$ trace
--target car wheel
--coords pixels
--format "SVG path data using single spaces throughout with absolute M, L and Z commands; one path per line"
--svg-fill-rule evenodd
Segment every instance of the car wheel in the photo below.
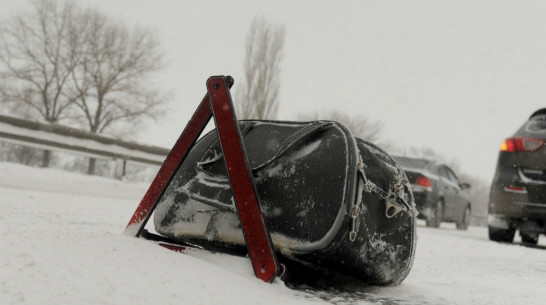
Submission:
M 538 243 L 539 235 L 536 233 L 532 233 L 520 232 L 520 233 L 522 240 L 523 243 L 531 245 L 535 245 Z
M 426 222 L 427 227 L 431 227 L 438 228 L 440 225 L 442 220 L 443 210 L 443 204 L 442 200 L 439 200 L 436 205 L 431 214 L 427 217 Z
M 505 230 L 503 229 L 494 228 L 490 226 L 489 227 L 489 238 L 491 241 L 502 242 L 506 242 L 510 243 L 514 241 L 513 240 L 515 235 L 515 229 L 511 228 Z
M 460 221 L 456 223 L 456 226 L 458 230 L 467 230 L 469 226 L 470 222 L 471 215 L 471 211 L 469 206 L 467 206 L 464 211 Z

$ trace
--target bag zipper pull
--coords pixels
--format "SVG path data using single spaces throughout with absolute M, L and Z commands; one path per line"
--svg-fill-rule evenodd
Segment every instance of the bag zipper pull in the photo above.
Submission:
M 356 222 L 359 211 L 359 209 L 358 205 L 353 205 L 351 209 L 351 219 L 352 217 L 351 224 L 351 230 L 349 236 L 350 241 L 355 241 L 357 235 Z

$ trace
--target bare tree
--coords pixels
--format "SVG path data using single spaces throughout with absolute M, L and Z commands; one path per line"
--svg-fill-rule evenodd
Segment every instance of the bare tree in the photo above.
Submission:
M 350 130 L 353 135 L 355 136 L 376 144 L 380 142 L 380 133 L 383 125 L 377 121 L 373 121 L 361 116 L 352 116 L 336 110 L 321 113 L 315 112 L 308 114 L 301 114 L 297 116 L 301 120 L 317 120 L 319 119 L 335 121 L 340 123 Z
M 41 0 L 33 3 L 33 10 L 29 13 L 14 16 L 3 23 L 0 32 L 0 61 L 1 69 L 0 76 L 1 92 L 4 100 L 10 103 L 15 109 L 28 108 L 38 117 L 50 123 L 55 123 L 64 118 L 67 109 L 73 101 L 62 94 L 68 79 L 77 63 L 77 54 L 73 47 L 78 45 L 79 33 L 75 32 L 73 23 L 76 12 L 73 4 L 67 2 L 61 5 L 51 0 Z M 48 150 L 44 151 L 42 166 L 49 166 L 50 154 Z
M 237 107 L 239 118 L 266 119 L 275 118 L 278 110 L 278 100 L 280 84 L 280 64 L 282 59 L 285 34 L 284 27 L 270 24 L 263 18 L 253 19 L 248 33 L 246 45 L 246 52 L 244 66 L 245 78 L 245 82 L 240 88 Z
M 131 31 L 122 24 L 114 22 L 98 11 L 90 9 L 81 16 L 80 24 L 86 25 L 81 35 L 84 53 L 75 69 L 72 70 L 69 95 L 73 98 L 78 109 L 78 117 L 88 128 L 91 133 L 102 133 L 108 130 L 113 130 L 114 124 L 119 129 L 122 124 L 126 128 L 133 127 L 139 123 L 141 118 L 146 117 L 156 118 L 162 112 L 161 105 L 165 100 L 155 91 L 146 85 L 147 76 L 161 68 L 161 56 L 158 50 L 158 43 L 150 31 L 138 29 Z M 90 158 L 88 173 L 94 173 L 95 160 Z
M 7 19 L 0 30 L 0 101 L 10 103 L 12 111 L 30 113 L 30 117 L 52 123 L 57 123 L 62 120 L 83 126 L 93 133 L 107 132 L 120 134 L 125 131 L 134 131 L 144 117 L 155 117 L 162 112 L 160 106 L 166 100 L 147 83 L 150 75 L 161 67 L 161 55 L 158 51 L 158 43 L 151 32 L 137 28 L 132 29 L 109 18 L 95 9 L 80 9 L 70 2 L 59 2 L 52 0 L 35 0 L 33 10 Z M 45 151 L 42 165 L 49 166 L 50 152 Z M 89 173 L 93 173 L 95 160 L 91 159 L 89 165 Z

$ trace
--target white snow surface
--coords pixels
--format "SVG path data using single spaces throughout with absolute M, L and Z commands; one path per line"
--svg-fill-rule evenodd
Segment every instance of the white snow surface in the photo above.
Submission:
M 466 232 L 457 231 L 453 224 L 444 224 L 438 229 L 430 229 L 419 224 L 416 256 L 413 268 L 408 277 L 401 285 L 392 287 L 353 287 L 354 293 L 326 291 L 291 290 L 279 278 L 271 285 L 254 278 L 249 259 L 194 250 L 181 254 L 167 250 L 148 241 L 125 236 L 121 234 L 147 188 L 147 184 L 138 184 L 47 169 L 41 169 L 0 162 L 0 304 L 146 304 L 379 304 L 544 304 L 546 297 L 546 241 L 542 235 L 537 248 L 523 247 L 517 237 L 515 244 L 501 244 L 488 241 L 486 228 L 472 227 Z

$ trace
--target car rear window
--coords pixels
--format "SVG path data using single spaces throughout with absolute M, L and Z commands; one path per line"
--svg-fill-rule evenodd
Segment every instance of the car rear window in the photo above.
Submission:
M 421 159 L 417 159 L 401 157 L 395 157 L 396 161 L 403 167 L 422 169 L 426 168 L 429 162 L 429 161 Z
M 539 134 L 545 134 L 546 136 L 546 116 L 542 116 L 540 117 L 534 118 L 530 120 L 525 124 L 524 129 L 526 133 Z

